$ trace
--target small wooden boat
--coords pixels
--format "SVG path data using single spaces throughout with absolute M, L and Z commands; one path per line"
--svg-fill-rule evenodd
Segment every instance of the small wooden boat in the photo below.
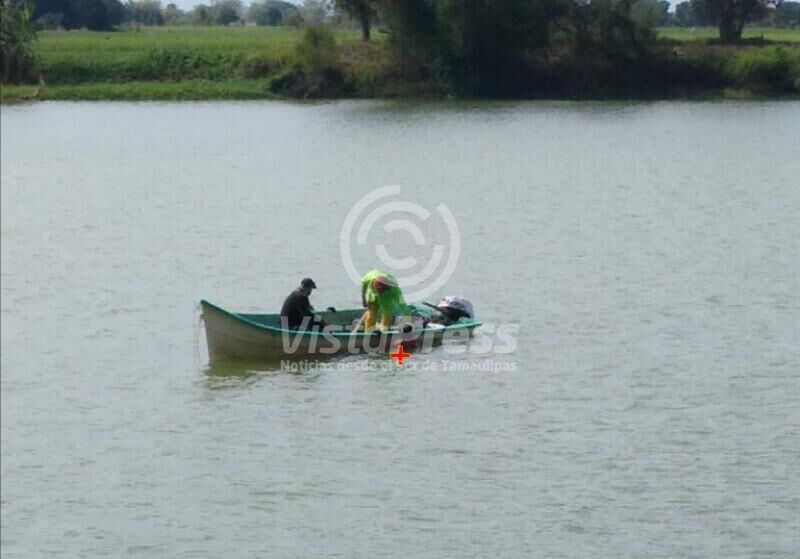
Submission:
M 209 360 L 213 362 L 231 359 L 256 360 L 268 360 L 298 358 L 323 358 L 334 355 L 365 353 L 385 353 L 393 350 L 402 342 L 405 349 L 424 350 L 440 344 L 446 340 L 465 339 L 472 336 L 473 330 L 483 324 L 477 320 L 465 318 L 454 324 L 447 326 L 432 325 L 409 332 L 390 331 L 385 333 L 375 332 L 366 333 L 349 331 L 363 313 L 363 308 L 322 312 L 317 313 L 331 328 L 327 332 L 290 330 L 281 328 L 280 314 L 254 314 L 229 312 L 204 300 L 200 304 L 206 332 Z

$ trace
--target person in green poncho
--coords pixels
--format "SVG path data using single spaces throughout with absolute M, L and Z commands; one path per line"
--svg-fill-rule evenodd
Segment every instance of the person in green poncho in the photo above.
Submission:
M 364 318 L 364 330 L 368 332 L 374 330 L 378 314 L 381 314 L 381 331 L 391 330 L 393 323 L 393 317 L 397 314 L 407 314 L 407 308 L 404 298 L 395 278 L 390 274 L 377 269 L 367 272 L 362 278 L 361 283 L 362 305 L 367 308 Z

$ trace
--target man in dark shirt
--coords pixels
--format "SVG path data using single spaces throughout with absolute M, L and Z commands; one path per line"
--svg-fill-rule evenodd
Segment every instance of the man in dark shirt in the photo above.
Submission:
M 305 278 L 301 280 L 299 287 L 287 296 L 283 304 L 281 311 L 281 326 L 294 330 L 305 328 L 324 328 L 325 324 L 323 320 L 315 320 L 313 306 L 310 304 L 309 297 L 316 285 L 314 281 L 310 278 Z

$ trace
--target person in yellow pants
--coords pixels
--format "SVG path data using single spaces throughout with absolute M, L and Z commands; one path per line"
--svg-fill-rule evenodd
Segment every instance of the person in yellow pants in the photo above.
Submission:
M 392 329 L 394 314 L 405 314 L 405 301 L 396 280 L 391 274 L 378 270 L 371 270 L 362 277 L 362 304 L 367 309 L 364 318 L 364 330 L 368 332 L 374 330 L 378 315 L 381 314 L 381 330 L 385 332 Z

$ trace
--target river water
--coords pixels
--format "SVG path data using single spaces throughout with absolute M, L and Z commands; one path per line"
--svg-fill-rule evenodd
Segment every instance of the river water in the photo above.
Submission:
M 2 107 L 2 551 L 4 558 L 133 556 L 158 557 L 797 557 L 800 551 L 800 103 L 406 103 L 368 102 L 308 103 L 51 103 Z M 362 197 L 386 185 L 400 185 L 400 197 L 432 212 L 419 228 L 427 244 L 418 246 L 411 230 L 384 231 L 388 253 L 423 260 L 434 242 L 459 255 L 452 277 L 426 299 L 456 293 L 470 297 L 487 328 L 471 342 L 412 356 L 403 368 L 383 358 L 345 358 L 331 368 L 292 372 L 250 363 L 209 367 L 196 306 L 201 297 L 233 310 L 274 312 L 299 278 L 310 274 L 320 286 L 311 299 L 318 306 L 357 307 L 360 296 L 343 263 L 340 234 L 349 212 Z M 504 352 L 471 352 L 506 324 L 517 330 Z M 377 264 L 373 246 L 350 240 L 356 270 Z M 434 225 L 443 201 L 458 225 L 457 236 Z

